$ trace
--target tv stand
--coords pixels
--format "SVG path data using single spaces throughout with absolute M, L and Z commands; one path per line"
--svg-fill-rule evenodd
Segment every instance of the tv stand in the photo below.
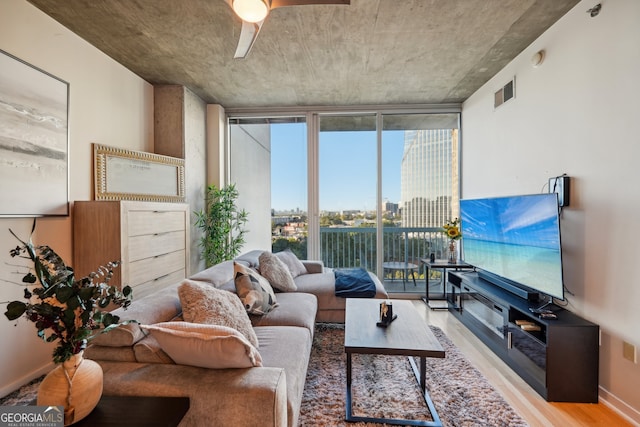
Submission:
M 598 391 L 599 326 L 584 319 L 560 307 L 553 308 L 556 319 L 546 319 L 531 311 L 542 308 L 539 301 L 521 297 L 480 277 L 477 272 L 465 271 L 449 271 L 447 289 L 448 310 L 545 399 L 549 401 L 598 403 Z

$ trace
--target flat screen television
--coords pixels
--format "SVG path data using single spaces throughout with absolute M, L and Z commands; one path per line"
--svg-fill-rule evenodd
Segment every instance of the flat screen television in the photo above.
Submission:
M 480 273 L 489 273 L 485 279 L 490 280 L 495 277 L 499 282 L 525 290 L 529 289 L 558 299 L 564 299 L 564 292 L 560 224 L 557 197 L 555 193 L 475 199 L 462 199 L 460 203 L 463 261 L 479 269 Z

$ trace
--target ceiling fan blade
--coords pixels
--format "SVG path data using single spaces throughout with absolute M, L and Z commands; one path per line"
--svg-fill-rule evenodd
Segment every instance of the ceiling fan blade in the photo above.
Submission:
M 308 5 L 337 4 L 350 5 L 350 0 L 271 0 L 271 9 L 276 9 L 274 8 L 289 6 Z
M 237 47 L 233 58 L 245 58 L 248 54 L 252 47 L 265 20 L 255 23 L 251 23 L 243 21 Z

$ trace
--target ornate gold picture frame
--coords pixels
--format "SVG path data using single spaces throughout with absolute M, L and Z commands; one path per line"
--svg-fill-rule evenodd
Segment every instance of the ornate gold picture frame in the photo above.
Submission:
M 94 200 L 129 200 L 140 201 L 173 202 L 181 203 L 185 201 L 185 174 L 184 159 L 177 158 L 150 153 L 134 151 L 100 145 L 93 143 L 94 161 L 94 179 L 95 183 L 94 194 Z

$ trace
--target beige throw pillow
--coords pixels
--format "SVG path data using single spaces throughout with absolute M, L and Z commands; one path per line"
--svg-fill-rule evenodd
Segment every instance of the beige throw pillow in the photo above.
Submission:
M 164 351 L 177 364 L 217 369 L 234 368 L 244 368 L 262 365 L 261 355 L 253 345 L 240 333 L 236 330 L 227 326 L 211 325 L 183 322 L 165 322 L 153 325 L 142 325 L 141 327 L 150 331 L 152 336 L 156 339 Z
M 277 306 L 277 302 L 275 294 L 268 280 L 255 271 L 238 263 L 234 263 L 235 277 L 235 283 L 236 291 L 242 302 L 248 314 L 263 315 L 267 313 Z
M 270 252 L 266 251 L 259 256 L 259 264 L 260 274 L 270 282 L 271 286 L 279 290 L 287 292 L 292 291 L 296 291 L 297 287 L 289 270 L 282 260 Z
M 287 266 L 290 271 L 293 278 L 303 274 L 307 274 L 306 268 L 304 265 L 291 250 L 287 249 L 285 250 L 274 254 Z
M 179 287 L 178 291 L 183 311 L 183 317 L 185 321 L 195 323 L 220 325 L 230 327 L 237 330 L 247 338 L 249 342 L 257 348 L 259 347 L 258 340 L 249 318 L 238 296 L 228 291 L 216 289 L 212 284 L 185 279 Z

